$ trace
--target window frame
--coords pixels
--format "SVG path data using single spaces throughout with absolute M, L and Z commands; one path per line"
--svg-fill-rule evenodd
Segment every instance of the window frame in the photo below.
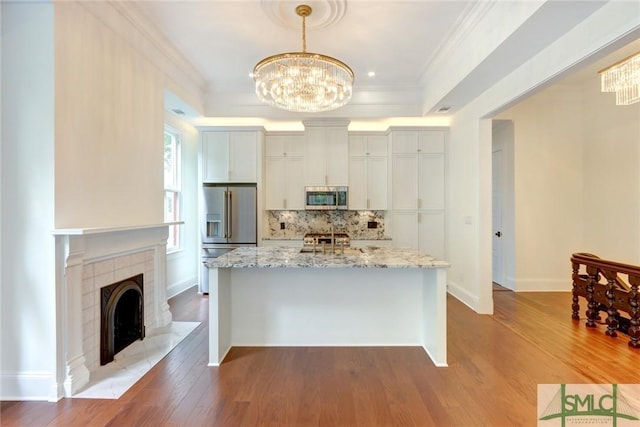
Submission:
M 171 222 L 182 221 L 183 211 L 182 170 L 182 136 L 180 131 L 166 124 L 165 123 L 163 134 L 163 160 L 164 164 L 163 191 L 163 216 L 165 222 Z M 181 224 L 173 224 L 169 226 L 169 234 L 167 240 L 166 253 L 169 254 L 179 252 L 184 250 L 183 239 L 183 232 Z M 172 165 L 173 182 L 168 184 L 167 181 L 167 172 L 166 139 L 168 135 L 171 139 L 171 143 L 176 145 L 172 151 L 175 158 Z M 174 211 L 171 216 L 168 209 L 168 195 L 173 194 L 173 203 Z

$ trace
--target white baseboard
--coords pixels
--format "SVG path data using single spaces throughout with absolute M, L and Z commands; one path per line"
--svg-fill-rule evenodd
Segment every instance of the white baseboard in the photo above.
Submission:
M 187 290 L 194 286 L 197 286 L 198 280 L 196 276 L 183 280 L 177 283 L 172 284 L 167 287 L 167 300 Z
M 54 375 L 50 373 L 34 372 L 28 372 L 8 373 L 4 372 L 0 374 L 0 389 L 1 393 L 0 397 L 0 401 L 55 401 L 59 400 Z
M 472 294 L 466 289 L 453 282 L 449 281 L 447 287 L 448 293 L 450 294 L 473 310 L 477 312 L 478 302 L 478 297 Z

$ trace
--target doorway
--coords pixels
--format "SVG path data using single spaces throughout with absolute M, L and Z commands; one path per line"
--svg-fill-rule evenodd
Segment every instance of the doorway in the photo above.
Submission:
M 492 259 L 492 278 L 494 290 L 515 290 L 515 285 L 513 261 L 515 257 L 514 250 L 515 250 L 513 196 L 513 167 L 514 125 L 511 120 L 493 120 L 492 125 Z

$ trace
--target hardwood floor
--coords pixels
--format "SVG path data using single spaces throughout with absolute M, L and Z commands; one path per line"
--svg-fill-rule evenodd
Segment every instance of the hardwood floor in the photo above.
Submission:
M 640 383 L 640 351 L 628 348 L 626 334 L 614 339 L 604 336 L 605 325 L 593 330 L 571 321 L 570 293 L 529 293 L 495 292 L 495 315 L 489 316 L 476 314 L 451 296 L 448 300 L 449 336 L 449 368 L 436 368 L 422 349 L 411 347 L 369 348 L 233 348 L 220 368 L 207 368 L 208 340 L 207 299 L 195 294 L 195 288 L 170 300 L 174 320 L 204 321 L 199 327 L 118 400 L 63 399 L 59 402 L 2 402 L 0 420 L 2 426 L 337 426 L 536 426 L 537 384 L 580 383 Z M 582 300 L 581 314 L 586 309 Z

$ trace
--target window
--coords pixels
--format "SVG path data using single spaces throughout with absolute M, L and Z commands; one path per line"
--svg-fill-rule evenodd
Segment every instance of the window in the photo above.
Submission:
M 181 221 L 181 201 L 182 197 L 181 190 L 181 147 L 179 134 L 169 128 L 165 128 L 164 135 L 164 221 L 169 222 Z M 169 236 L 167 242 L 167 252 L 174 252 L 182 249 L 180 230 L 180 225 L 176 224 L 169 227 Z

